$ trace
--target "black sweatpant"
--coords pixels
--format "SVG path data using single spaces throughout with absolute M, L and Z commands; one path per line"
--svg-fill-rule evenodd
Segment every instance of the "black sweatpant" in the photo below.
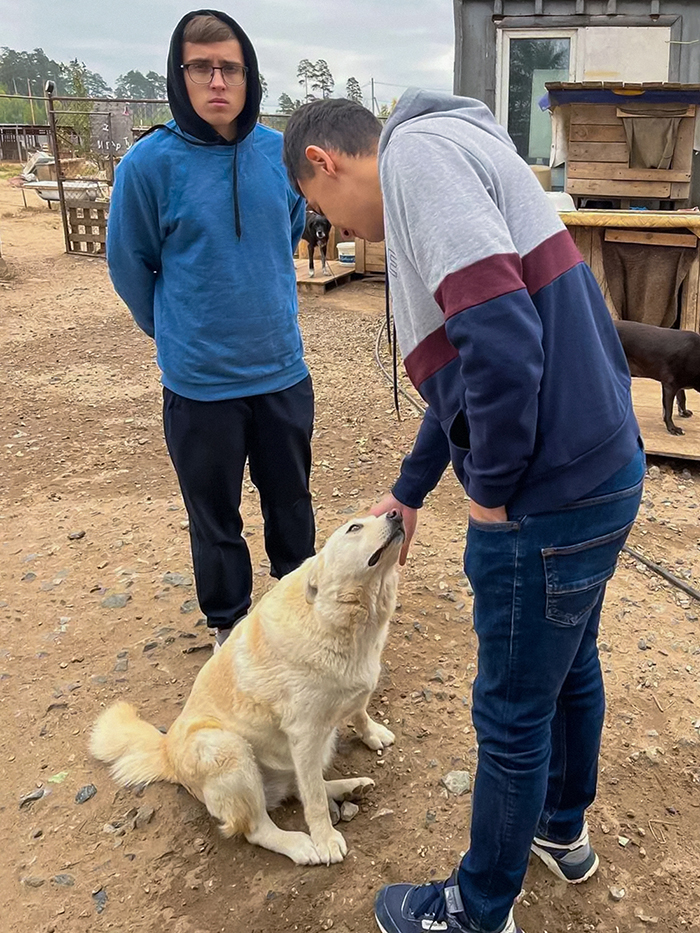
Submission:
M 309 484 L 314 401 L 310 376 L 286 390 L 257 396 L 210 402 L 190 400 L 164 388 L 163 418 L 166 443 L 176 471 L 188 513 L 193 563 L 198 599 L 210 627 L 228 628 L 247 613 L 251 603 L 252 571 L 249 549 L 241 533 L 243 526 L 240 510 L 244 465 L 248 459 L 251 478 L 259 492 L 264 524 L 265 548 L 271 564 L 271 575 L 280 579 L 314 553 L 315 528 Z

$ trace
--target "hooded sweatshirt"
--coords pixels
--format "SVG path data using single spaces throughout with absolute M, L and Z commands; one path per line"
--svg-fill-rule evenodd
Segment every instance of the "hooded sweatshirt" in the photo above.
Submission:
M 130 149 L 117 168 L 108 221 L 107 256 L 111 280 L 141 329 L 155 340 L 163 384 L 174 392 L 194 400 L 211 401 L 282 391 L 307 376 L 299 325 L 293 251 L 304 229 L 305 203 L 290 186 L 281 160 L 282 134 L 256 123 L 262 93 L 253 45 L 238 24 L 221 12 L 205 10 L 188 13 L 178 25 L 171 40 L 167 75 L 168 97 L 174 120 L 150 132 Z M 236 139 L 229 142 L 196 114 L 190 102 L 181 65 L 184 27 L 193 16 L 208 13 L 228 23 L 241 44 L 248 69 L 245 107 L 238 118 Z
M 419 507 L 450 461 L 469 496 L 486 509 L 506 506 L 509 516 L 548 511 L 580 499 L 630 462 L 639 446 L 639 433 L 631 403 L 629 370 L 609 312 L 596 281 L 529 166 L 519 157 L 511 140 L 483 102 L 411 89 L 403 95 L 380 135 L 379 166 L 384 205 L 388 266 L 397 334 L 408 375 L 429 406 L 411 454 L 404 461 L 393 493 L 404 505 Z

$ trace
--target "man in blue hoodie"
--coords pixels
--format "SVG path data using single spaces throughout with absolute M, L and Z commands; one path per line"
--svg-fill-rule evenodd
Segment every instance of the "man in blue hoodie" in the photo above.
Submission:
M 163 385 L 165 437 L 189 515 L 192 555 L 199 602 L 219 646 L 251 605 L 252 568 L 239 514 L 245 461 L 260 495 L 271 575 L 281 578 L 313 553 L 315 532 L 309 484 L 313 414 L 313 393 L 299 330 L 293 250 L 304 228 L 305 202 L 290 186 L 281 161 L 282 135 L 257 123 L 261 94 L 256 54 L 242 27 L 224 13 L 204 10 L 186 14 L 174 30 L 169 51 L 167 85 L 173 120 L 149 133 L 130 150 L 118 167 L 110 208 L 107 255 L 111 280 L 141 329 L 155 341 Z
M 472 713 L 479 743 L 468 852 L 448 882 L 391 884 L 378 893 L 374 912 L 382 933 L 518 933 L 512 910 L 533 850 L 561 881 L 580 883 L 595 873 L 599 860 L 589 841 L 584 812 L 594 799 L 605 693 L 596 643 L 605 588 L 639 507 L 645 460 L 631 403 L 629 369 L 600 290 L 548 198 L 504 131 L 482 102 L 411 89 L 402 96 L 383 130 L 372 113 L 349 101 L 327 100 L 306 105 L 292 116 L 286 129 L 284 159 L 291 177 L 311 205 L 347 234 L 385 241 L 396 328 L 406 370 L 429 407 L 392 491 L 373 511 L 402 511 L 407 532 L 403 561 L 418 510 L 450 462 L 470 499 L 465 569 L 474 589 L 474 625 L 480 643 Z

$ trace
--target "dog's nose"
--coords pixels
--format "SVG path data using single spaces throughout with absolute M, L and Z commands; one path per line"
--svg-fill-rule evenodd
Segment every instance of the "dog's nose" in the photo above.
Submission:
M 401 524 L 403 520 L 401 513 L 397 510 L 391 510 L 385 514 L 388 520 L 397 524 Z

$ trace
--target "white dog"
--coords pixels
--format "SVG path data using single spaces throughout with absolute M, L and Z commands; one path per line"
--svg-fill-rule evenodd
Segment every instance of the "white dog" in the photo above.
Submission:
M 395 735 L 367 715 L 367 704 L 380 674 L 380 657 L 396 601 L 398 555 L 405 535 L 401 515 L 392 511 L 383 516 L 355 519 L 334 532 L 322 550 L 270 590 L 199 672 L 186 705 L 166 735 L 139 718 L 133 706 L 119 701 L 98 718 L 91 737 L 90 750 L 97 759 L 111 763 L 113 776 L 121 785 L 164 780 L 184 785 L 220 822 L 224 836 L 242 833 L 248 841 L 283 854 L 300 865 L 340 862 L 348 850 L 343 836 L 331 824 L 328 799 L 342 800 L 361 793 L 374 782 L 368 778 L 325 781 L 323 775 L 333 753 L 337 726 L 349 719 L 364 743 L 373 750 L 393 744 Z M 310 834 L 280 830 L 266 812 L 292 793 L 300 797 Z

